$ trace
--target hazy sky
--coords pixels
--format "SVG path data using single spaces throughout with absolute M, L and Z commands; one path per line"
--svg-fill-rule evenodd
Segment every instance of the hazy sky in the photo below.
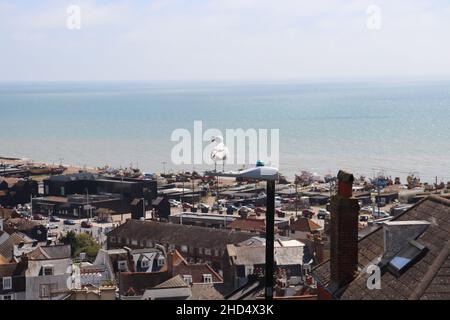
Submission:
M 335 0 L 174 0 L 95 1 L 0 0 L 0 81 L 113 80 L 223 80 L 338 79 L 392 77 L 450 77 L 450 2 L 446 0 L 397 0 L 393 1 Z M 65 10 L 73 4 L 81 8 L 81 30 L 70 30 L 65 26 L 69 15 Z M 376 5 L 381 11 L 381 30 L 372 30 L 367 27 L 369 5 Z

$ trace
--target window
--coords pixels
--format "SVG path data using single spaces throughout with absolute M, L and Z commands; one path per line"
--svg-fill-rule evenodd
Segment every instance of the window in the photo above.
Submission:
M 246 276 L 252 275 L 254 271 L 254 270 L 253 266 L 246 266 L 245 270 Z
M 390 260 L 388 264 L 388 268 L 394 275 L 399 276 L 403 273 L 412 265 L 423 257 L 427 250 L 427 248 L 419 243 L 413 240 L 411 240 L 403 249 Z
M 137 246 L 138 245 L 138 241 L 137 240 L 133 240 L 131 241 L 132 245 Z
M 181 250 L 183 253 L 187 253 L 188 251 L 188 246 L 184 245 L 181 246 Z
M 118 270 L 122 272 L 127 271 L 127 261 L 123 260 L 119 261 L 118 262 Z
M 10 277 L 4 277 L 2 283 L 3 281 L 3 290 L 11 290 L 12 288 L 12 278 Z
M 9 301 L 14 300 L 14 295 L 10 294 L 8 295 L 0 295 L 0 300 L 4 300 L 7 301 L 5 300 Z
M 214 255 L 217 257 L 221 256 L 220 255 L 220 250 L 216 250 L 218 249 L 214 250 Z
M 203 274 L 203 282 L 206 283 L 212 283 L 212 275 L 210 274 Z
M 153 242 L 150 240 L 148 240 L 147 243 L 147 247 L 153 247 Z
M 210 256 L 211 254 L 211 250 L 209 249 L 205 249 L 204 253 L 205 251 L 205 255 Z
M 198 252 L 199 254 L 203 254 L 203 248 L 198 248 Z
M 170 245 L 169 246 L 170 251 L 171 250 L 175 250 L 176 248 L 176 246 L 172 244 Z
M 160 267 L 164 266 L 165 260 L 166 259 L 162 256 L 159 256 L 157 260 L 157 266 Z
M 60 190 L 61 192 L 61 196 L 65 196 L 65 190 L 64 186 L 60 188 L 62 189 Z
M 149 261 L 147 260 L 141 260 L 141 264 L 140 262 L 141 268 L 148 268 L 149 266 Z
M 189 285 L 191 285 L 193 281 L 192 278 L 192 276 L 190 275 L 183 275 L 183 280 Z
M 116 237 L 115 236 L 111 236 L 111 243 L 116 243 Z
M 50 265 L 46 266 L 43 266 L 43 275 L 46 276 L 50 276 L 54 275 L 54 267 Z

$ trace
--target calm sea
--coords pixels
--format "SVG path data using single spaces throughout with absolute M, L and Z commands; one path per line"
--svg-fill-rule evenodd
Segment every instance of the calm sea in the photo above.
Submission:
M 203 129 L 216 128 L 224 131 L 228 128 L 280 129 L 280 170 L 291 177 L 301 170 L 309 170 L 320 174 L 333 173 L 342 168 L 370 176 L 379 171 L 404 178 L 409 172 L 414 172 L 424 180 L 433 181 L 435 176 L 446 181 L 450 179 L 450 82 L 370 83 L 325 84 L 287 83 L 170 83 L 148 82 L 144 83 L 88 83 L 0 84 L 0 106 L 1 124 L 0 155 L 29 158 L 38 161 L 93 166 L 138 166 L 145 171 L 161 172 L 165 161 L 167 170 L 177 171 L 183 169 L 171 163 L 170 154 L 175 143 L 170 141 L 171 132 L 179 127 L 193 131 L 194 120 L 203 120 Z M 202 170 L 211 167 L 195 165 L 195 169 Z M 191 164 L 184 169 L 192 169 Z

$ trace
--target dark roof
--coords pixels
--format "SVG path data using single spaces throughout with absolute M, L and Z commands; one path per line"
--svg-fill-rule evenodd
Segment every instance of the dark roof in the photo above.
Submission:
M 337 297 L 354 300 L 365 299 L 441 299 L 450 300 L 450 200 L 435 196 L 431 196 L 422 200 L 408 210 L 390 221 L 408 221 L 419 220 L 431 222 L 429 226 L 416 240 L 419 244 L 424 245 L 428 250 L 424 257 L 413 265 L 401 275 L 397 277 L 389 272 L 382 273 L 381 280 L 381 289 L 369 290 L 366 285 L 369 274 L 364 272 L 364 268 L 378 260 L 384 255 L 384 239 L 382 226 L 378 228 L 373 232 L 360 239 L 358 243 L 358 260 L 360 272 L 356 279 L 351 282 L 347 287 L 334 292 Z M 330 282 L 330 261 L 328 260 L 317 267 L 312 271 L 321 285 L 327 287 Z
M 82 173 L 69 174 L 65 175 L 55 175 L 48 178 L 47 180 L 54 181 L 66 182 L 80 180 L 96 180 L 97 176 L 94 174 L 86 172 L 82 172 Z
M 199 248 L 224 249 L 227 244 L 239 243 L 252 237 L 249 233 L 224 230 L 195 226 L 182 225 L 169 223 L 163 223 L 151 221 L 130 220 L 108 233 L 108 237 L 113 236 L 141 241 L 142 240 L 151 240 L 163 244 L 186 245 Z
M 168 279 L 168 275 L 167 272 L 145 273 L 138 273 L 123 272 L 119 273 L 120 281 L 120 291 L 122 295 L 129 296 L 142 296 L 146 289 L 152 288 Z

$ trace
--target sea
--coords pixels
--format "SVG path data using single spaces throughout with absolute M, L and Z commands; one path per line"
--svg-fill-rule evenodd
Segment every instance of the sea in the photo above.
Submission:
M 177 142 L 170 140 L 174 130 L 183 129 L 193 132 L 195 121 L 202 121 L 203 131 L 213 127 L 224 132 L 228 129 L 279 129 L 279 167 L 281 172 L 290 178 L 304 170 L 323 175 L 343 169 L 368 177 L 382 173 L 389 176 L 405 178 L 413 173 L 424 181 L 450 181 L 450 81 L 357 81 L 344 83 L 338 82 L 173 82 L 106 82 L 0 83 L 0 114 L 1 122 L 0 156 L 25 158 L 39 162 L 60 163 L 91 167 L 137 167 L 146 172 L 193 170 L 201 171 L 213 169 L 213 165 L 196 163 L 178 164 L 173 162 L 172 151 Z M 225 164 L 226 169 L 234 169 L 239 165 Z M 246 163 L 248 168 L 255 163 Z

